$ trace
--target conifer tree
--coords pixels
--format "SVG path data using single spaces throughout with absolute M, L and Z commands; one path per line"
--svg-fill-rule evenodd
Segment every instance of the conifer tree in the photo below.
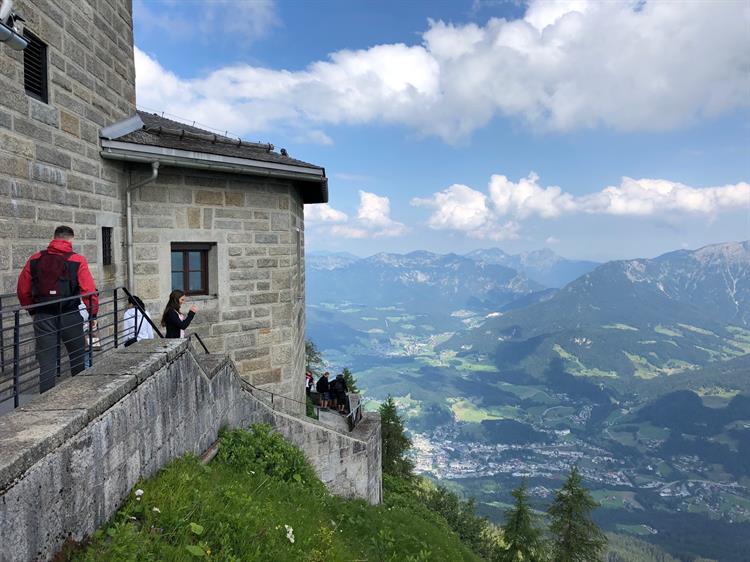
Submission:
M 357 386 L 356 380 L 348 367 L 345 367 L 342 372 L 349 392 L 357 393 L 359 390 Z
M 305 348 L 306 370 L 318 377 L 322 374 L 324 363 L 320 352 L 312 340 L 305 340 Z
M 399 416 L 396 405 L 392 397 L 388 396 L 387 400 L 381 404 L 379 411 L 381 418 L 382 462 L 383 473 L 388 475 L 411 478 L 413 469 L 413 462 L 406 456 L 412 445 L 410 438 L 406 434 L 402 418 Z
M 592 511 L 599 506 L 582 484 L 582 480 L 578 468 L 574 466 L 564 485 L 555 495 L 555 499 L 548 511 L 551 519 L 550 526 L 550 531 L 552 535 L 552 562 L 598 562 L 605 551 L 607 544 L 606 537 L 593 520 L 591 516 Z
M 503 528 L 503 540 L 506 547 L 499 557 L 500 562 L 537 562 L 546 559 L 546 547 L 543 537 L 543 530 L 538 526 L 537 519 L 532 510 L 528 499 L 526 478 L 524 478 L 520 486 L 511 492 L 515 500 L 514 506 L 505 512 L 505 524 Z

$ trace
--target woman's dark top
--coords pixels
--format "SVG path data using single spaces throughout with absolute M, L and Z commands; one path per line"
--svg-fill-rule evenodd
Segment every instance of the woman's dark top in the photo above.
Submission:
M 321 376 L 317 382 L 316 386 L 316 390 L 320 393 L 329 392 L 329 382 L 327 377 Z
M 190 310 L 184 320 L 180 320 L 179 314 L 175 309 L 170 309 L 167 313 L 165 320 L 166 330 L 166 338 L 181 338 L 181 330 L 187 329 L 195 315 L 196 314 Z

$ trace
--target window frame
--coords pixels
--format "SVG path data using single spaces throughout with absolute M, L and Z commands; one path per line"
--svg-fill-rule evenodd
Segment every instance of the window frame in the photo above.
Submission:
M 209 253 L 216 244 L 208 243 L 198 243 L 176 242 L 171 244 L 170 253 L 170 284 L 172 284 L 172 278 L 175 273 L 182 273 L 182 280 L 183 286 L 182 290 L 186 296 L 201 295 L 209 295 Z M 201 275 L 201 288 L 198 290 L 190 290 L 189 278 L 191 272 L 200 271 Z M 198 252 L 200 255 L 200 270 L 190 269 L 189 258 L 189 252 Z M 177 270 L 172 269 L 172 255 L 175 253 L 182 253 L 182 270 Z M 172 286 L 173 290 L 177 287 Z
M 23 68 L 24 90 L 27 95 L 43 103 L 48 104 L 49 98 L 48 69 L 48 45 L 40 39 L 37 35 L 25 28 L 22 34 L 28 43 L 23 55 Z M 39 92 L 35 90 L 31 89 L 27 86 L 27 63 L 33 62 L 26 57 L 36 48 L 40 50 L 39 65 L 39 73 L 40 77 Z M 32 46 L 32 51 L 28 49 Z

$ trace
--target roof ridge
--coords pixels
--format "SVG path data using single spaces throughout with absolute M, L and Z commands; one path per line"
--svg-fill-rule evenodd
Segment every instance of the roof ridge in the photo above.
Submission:
M 245 140 L 240 137 L 231 137 L 185 123 L 168 118 L 158 114 L 137 110 L 140 117 L 149 120 L 154 118 L 175 125 L 175 127 L 164 127 L 163 125 L 151 126 L 144 121 L 144 129 L 150 132 L 158 134 L 170 134 L 178 136 L 181 138 L 194 138 L 198 140 L 207 140 L 214 143 L 219 142 L 239 146 L 245 146 L 262 149 L 270 152 L 276 149 L 272 143 L 266 143 L 250 141 Z

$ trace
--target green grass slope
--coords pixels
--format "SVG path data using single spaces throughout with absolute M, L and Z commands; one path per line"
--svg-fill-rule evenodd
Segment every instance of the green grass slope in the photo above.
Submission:
M 233 431 L 223 435 L 218 456 L 209 465 L 202 465 L 196 457 L 188 456 L 173 463 L 149 480 L 138 484 L 122 507 L 107 525 L 98 531 L 86 546 L 58 556 L 60 560 L 89 561 L 183 561 L 200 558 L 225 561 L 408 561 L 447 560 L 459 562 L 479 560 L 450 528 L 446 520 L 431 509 L 392 492 L 382 506 L 372 506 L 360 500 L 345 500 L 330 495 L 299 451 L 265 426 L 254 426 L 248 431 Z

